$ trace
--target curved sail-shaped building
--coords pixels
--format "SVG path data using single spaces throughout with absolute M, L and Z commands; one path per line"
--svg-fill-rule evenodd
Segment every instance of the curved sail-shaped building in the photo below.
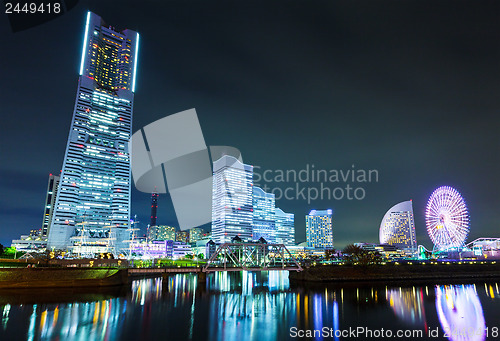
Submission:
M 379 236 L 380 244 L 386 244 L 395 246 L 402 250 L 410 252 L 417 252 L 417 246 L 413 210 L 411 200 L 405 201 L 393 206 L 392 208 L 387 211 L 382 220 L 380 227 Z

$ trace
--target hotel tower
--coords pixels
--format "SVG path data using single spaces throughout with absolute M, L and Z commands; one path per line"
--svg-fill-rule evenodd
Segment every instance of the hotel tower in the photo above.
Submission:
M 48 238 L 48 248 L 67 249 L 80 253 L 112 252 L 123 248 L 129 232 L 131 179 L 130 156 L 127 142 L 131 135 L 134 93 L 135 88 L 139 38 L 139 33 L 127 29 L 120 32 L 107 24 L 96 14 L 88 12 L 86 18 L 77 92 L 56 201 Z
M 306 217 L 306 239 L 308 247 L 328 249 L 329 248 L 333 248 L 333 240 L 332 217 L 332 212 L 331 208 L 326 210 L 311 210 L 309 214 Z
M 380 244 L 386 244 L 395 246 L 400 249 L 412 253 L 417 253 L 417 244 L 413 211 L 412 202 L 411 200 L 394 205 L 390 210 L 388 210 L 383 218 L 380 226 L 379 235 Z

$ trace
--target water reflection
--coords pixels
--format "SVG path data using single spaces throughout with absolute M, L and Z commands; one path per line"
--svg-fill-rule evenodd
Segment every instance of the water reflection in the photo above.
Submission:
M 6 304 L 3 308 L 2 313 L 2 327 L 4 331 L 6 329 L 9 318 L 9 315 L 11 306 L 10 304 Z
M 291 291 L 289 287 L 288 274 L 285 272 L 271 271 L 267 273 L 242 272 L 238 273 L 216 273 L 208 286 L 210 293 L 210 307 L 209 334 L 211 340 L 229 339 L 227 340 L 240 339 L 266 340 L 283 339 L 288 338 L 290 328 L 306 324 L 311 328 L 320 330 L 324 327 L 333 328 L 338 328 L 338 305 L 332 292 L 310 294 Z M 321 335 L 314 338 L 321 341 Z
M 27 333 L 27 340 L 42 339 L 46 340 L 59 339 L 67 340 L 76 339 L 109 339 L 119 328 L 123 321 L 120 317 L 123 310 L 121 299 L 115 298 L 103 301 L 80 303 L 75 303 L 56 305 L 47 304 L 39 305 L 36 304 L 32 306 Z M 16 312 L 22 313 L 23 306 L 17 307 Z
M 415 287 L 409 288 L 403 288 L 388 289 L 386 296 L 391 308 L 399 319 L 409 325 L 421 327 L 425 330 L 427 330 L 427 323 L 425 313 L 423 288 L 416 289 Z
M 183 340 L 264 340 L 290 339 L 290 328 L 295 327 L 302 330 L 328 330 L 330 334 L 324 339 L 345 340 L 335 332 L 362 325 L 374 329 L 383 327 L 394 330 L 412 328 L 424 330 L 440 326 L 441 330 L 457 328 L 467 331 L 471 328 L 482 333 L 464 337 L 456 333 L 451 335 L 450 340 L 484 340 L 485 320 L 479 296 L 491 302 L 490 307 L 496 306 L 493 301 L 500 299 L 498 285 L 493 283 L 459 286 L 437 286 L 434 291 L 429 287 L 331 287 L 323 285 L 309 287 L 302 285 L 290 287 L 287 272 L 273 271 L 269 272 L 238 272 L 216 273 L 208 276 L 206 283 L 198 283 L 196 275 L 180 274 L 164 278 L 152 278 L 133 281 L 126 294 L 122 296 L 97 299 L 90 298 L 63 303 L 53 303 L 57 297 L 52 297 L 51 303 L 3 303 L 0 307 L 1 322 L 0 339 L 55 340 L 144 340 L 169 338 Z M 322 340 L 323 334 L 312 334 L 308 339 Z M 0 293 L 0 303 L 8 299 Z
M 485 334 L 486 326 L 482 307 L 479 298 L 473 285 L 454 285 L 452 286 L 436 286 L 436 308 L 439 320 L 444 331 L 449 335 L 449 339 L 454 341 L 465 340 L 485 340 Z
M 486 284 L 485 282 L 484 286 L 485 290 L 487 296 L 492 299 L 496 299 L 500 298 L 499 287 L 498 283 L 492 284 Z
M 276 324 L 272 325 L 268 322 L 290 313 L 295 305 L 294 295 L 287 291 L 289 286 L 287 273 L 272 271 L 268 273 L 252 272 L 237 272 L 215 273 L 213 277 L 209 278 L 208 289 L 210 293 L 209 300 L 210 319 L 208 323 L 209 327 L 209 334 L 211 339 L 234 339 L 241 335 L 248 335 L 250 339 L 260 337 L 264 340 L 276 336 L 279 332 L 280 326 Z

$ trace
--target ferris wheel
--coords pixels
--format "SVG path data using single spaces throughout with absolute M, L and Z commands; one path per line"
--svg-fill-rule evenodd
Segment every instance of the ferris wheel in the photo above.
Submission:
M 426 211 L 426 225 L 429 236 L 433 243 L 435 248 L 441 250 L 463 246 L 469 232 L 469 215 L 467 207 L 463 198 L 457 190 L 448 186 L 443 186 L 436 189 L 431 195 L 428 201 Z

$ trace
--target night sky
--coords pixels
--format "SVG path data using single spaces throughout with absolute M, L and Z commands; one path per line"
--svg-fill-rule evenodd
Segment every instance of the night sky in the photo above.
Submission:
M 458 188 L 467 202 L 471 217 L 471 231 L 467 241 L 480 237 L 500 237 L 499 183 L 500 73 L 500 1 L 316 1 L 138 1 L 82 1 L 68 13 L 52 21 L 28 30 L 12 33 L 5 15 L 0 16 L 0 85 L 0 244 L 9 245 L 11 240 L 41 225 L 48 173 L 60 173 L 75 99 L 86 10 L 92 10 L 117 29 L 129 28 L 140 32 L 141 40 L 133 124 L 134 131 L 160 118 L 187 109 L 196 108 L 207 145 L 229 145 L 240 149 L 245 162 L 266 169 L 302 169 L 308 164 L 323 169 L 377 169 L 380 181 L 362 185 L 367 192 L 364 200 L 317 200 L 309 204 L 303 200 L 277 200 L 277 206 L 295 215 L 297 241 L 305 241 L 305 215 L 312 209 L 333 208 L 334 242 L 338 248 L 355 241 L 378 242 L 378 226 L 386 211 L 398 202 L 413 199 L 417 237 L 421 244 L 432 247 L 425 230 L 424 211 L 428 197 L 437 186 L 448 185 Z M 149 218 L 150 195 L 133 190 L 132 214 L 136 214 L 144 227 Z M 169 196 L 162 195 L 159 201 L 158 224 L 177 224 Z

